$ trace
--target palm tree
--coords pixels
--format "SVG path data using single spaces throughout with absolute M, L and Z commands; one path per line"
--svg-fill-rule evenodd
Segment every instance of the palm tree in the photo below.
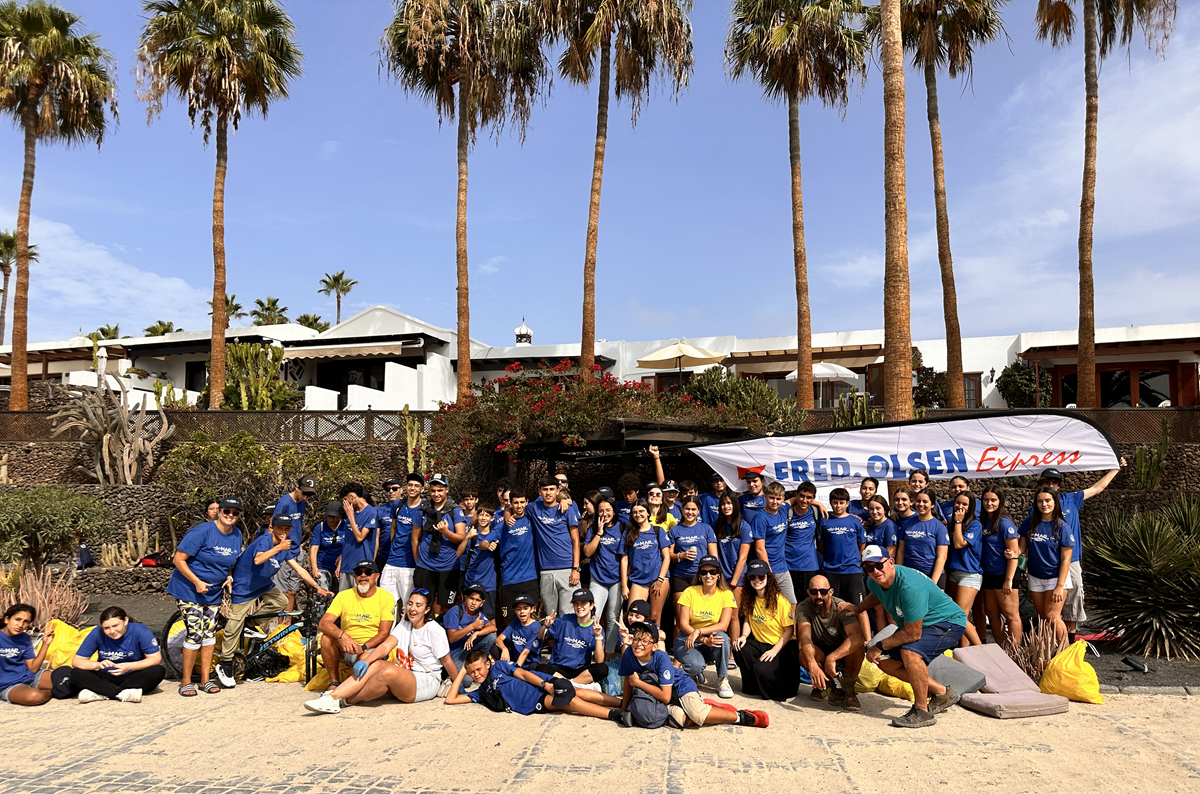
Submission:
M 829 107 L 846 107 L 850 84 L 865 77 L 865 57 L 868 46 L 866 34 L 851 25 L 862 9 L 856 0 L 735 0 L 731 14 L 732 20 L 726 43 L 726 62 L 734 79 L 750 74 L 762 88 L 765 96 L 774 101 L 787 100 L 788 114 L 794 275 L 797 304 L 797 398 L 800 408 L 813 409 L 814 395 L 812 376 L 811 319 L 809 304 L 802 193 L 799 112 L 800 102 L 817 97 Z
M 149 17 L 142 31 L 137 53 L 139 97 L 148 103 L 148 122 L 160 114 L 168 93 L 185 100 L 193 127 L 199 115 L 206 146 L 216 123 L 216 162 L 213 197 L 213 245 L 214 271 L 209 408 L 220 408 L 226 380 L 225 330 L 228 326 L 222 299 L 226 289 L 226 264 L 224 234 L 224 199 L 228 152 L 227 142 L 230 126 L 236 132 L 243 112 L 258 113 L 265 119 L 272 103 L 288 97 L 289 82 L 301 76 L 302 54 L 293 41 L 295 29 L 291 19 L 276 0 L 143 0 L 143 10 Z
M 480 128 L 490 128 L 498 134 L 511 119 L 523 139 L 532 105 L 549 74 L 540 42 L 547 26 L 540 0 L 397 0 L 395 15 L 381 37 L 381 67 L 409 94 L 414 94 L 433 106 L 440 118 L 450 118 L 457 122 L 457 209 L 456 238 L 457 314 L 457 400 L 465 400 L 471 395 L 467 218 L 468 154 Z
M 688 17 L 692 4 L 691 0 L 558 0 L 554 20 L 555 36 L 565 39 L 567 46 L 559 61 L 559 71 L 567 80 L 586 86 L 597 76 L 599 87 L 595 146 L 585 249 L 580 371 L 583 381 L 592 380 L 595 357 L 595 276 L 602 181 L 605 160 L 609 106 L 615 59 L 615 93 L 617 99 L 628 98 L 631 108 L 631 123 L 635 125 L 643 101 L 649 91 L 652 76 L 657 72 L 675 96 L 686 86 L 693 66 L 691 25 Z M 597 53 L 599 57 L 598 76 L 595 67 Z
M 884 126 L 885 269 L 883 286 L 884 326 L 884 362 L 883 381 L 885 418 L 890 421 L 911 420 L 913 412 L 913 376 L 910 313 L 910 286 L 908 257 L 905 156 L 905 104 L 904 59 L 900 8 L 902 0 L 880 0 L 881 61 L 883 80 Z
M 108 125 L 108 112 L 117 117 L 116 85 L 110 71 L 116 63 L 109 52 L 98 45 L 98 34 L 81 32 L 81 17 L 42 0 L 30 0 L 22 6 L 13 0 L 6 0 L 0 4 L 0 107 L 14 119 L 24 135 L 24 169 L 19 202 L 15 240 L 16 279 L 13 311 L 10 410 L 28 410 L 28 362 L 27 358 L 29 267 L 30 258 L 29 227 L 38 141 L 61 142 L 69 146 L 89 142 L 101 144 Z
M 9 295 L 9 282 L 13 267 L 16 262 L 16 236 L 11 230 L 0 231 L 0 271 L 3 277 L 3 287 L 0 292 L 0 345 L 4 344 L 6 325 L 7 307 Z M 28 258 L 31 263 L 40 261 L 36 244 L 30 244 Z
M 249 313 L 253 318 L 253 325 L 258 326 L 281 324 L 290 322 L 286 315 L 287 306 L 279 307 L 279 299 L 269 296 L 264 299 L 255 299 L 255 308 Z
M 1085 102 L 1084 154 L 1080 219 L 1078 239 L 1079 305 L 1076 405 L 1080 408 L 1098 407 L 1098 393 L 1096 387 L 1094 293 L 1092 253 L 1095 200 L 1098 119 L 1098 95 L 1099 63 L 1117 47 L 1128 49 L 1138 26 L 1142 28 L 1148 45 L 1156 46 L 1161 55 L 1173 26 L 1177 8 L 1177 0 L 1080 0 L 1083 14 Z M 1043 41 L 1048 39 L 1055 48 L 1064 46 L 1072 40 L 1076 21 L 1074 6 L 1077 0 L 1039 0 L 1036 12 L 1037 36 Z
M 236 294 L 225 294 L 225 313 L 224 328 L 229 328 L 231 320 L 243 318 L 248 316 L 240 303 L 236 301 Z M 213 300 L 206 303 L 210 306 L 210 317 L 212 314 Z
M 294 322 L 297 324 L 313 329 L 319 332 L 324 332 L 330 328 L 330 323 L 322 320 L 320 316 L 308 312 L 297 317 Z
M 169 333 L 174 333 L 181 332 L 185 329 L 175 327 L 173 321 L 158 320 L 152 325 L 144 329 L 145 336 L 162 336 Z
M 923 70 L 927 96 L 927 111 L 932 151 L 937 243 L 943 295 L 943 305 L 947 350 L 947 407 L 965 409 L 961 333 L 957 305 L 949 226 L 937 89 L 937 69 L 945 67 L 951 79 L 971 72 L 975 46 L 995 41 L 1003 31 L 999 10 L 1008 0 L 905 0 L 900 11 L 905 46 L 913 52 L 913 64 Z
M 113 325 L 105 325 L 100 327 L 94 332 L 100 340 L 112 340 L 120 338 L 120 333 L 119 324 Z
M 345 269 L 333 274 L 326 273 L 323 279 L 319 282 L 321 287 L 317 292 L 327 296 L 331 294 L 336 294 L 336 323 L 341 324 L 341 308 L 342 296 L 348 294 L 358 282 L 345 276 Z

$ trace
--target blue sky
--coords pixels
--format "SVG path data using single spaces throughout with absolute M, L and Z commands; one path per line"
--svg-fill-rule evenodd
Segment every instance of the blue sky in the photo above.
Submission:
M 441 325 L 454 325 L 455 130 L 379 75 L 376 49 L 392 9 L 386 0 L 290 3 L 306 72 L 266 121 L 249 117 L 231 140 L 225 215 L 229 288 L 245 306 L 266 295 L 278 296 L 293 317 L 306 311 L 333 318 L 333 299 L 316 294 L 322 273 L 344 269 L 361 283 L 345 300 L 343 317 L 379 302 Z M 678 102 L 657 88 L 632 129 L 627 105 L 611 113 L 600 230 L 597 335 L 603 339 L 645 339 L 728 334 L 755 336 L 795 333 L 785 108 L 765 102 L 753 83 L 730 81 L 722 69 L 727 3 L 699 0 L 694 14 L 696 70 Z M 211 197 L 215 153 L 188 124 L 185 105 L 173 101 L 151 126 L 135 94 L 133 51 L 143 18 L 135 0 L 66 0 L 118 59 L 121 120 L 100 149 L 40 147 L 31 238 L 43 251 L 32 277 L 30 339 L 60 339 L 113 322 L 129 335 L 162 318 L 190 330 L 206 326 L 211 284 Z M 1033 0 L 1014 0 L 1004 11 L 1009 40 L 979 53 L 971 86 L 943 78 L 940 93 L 953 247 L 964 336 L 1074 328 L 1077 315 L 1076 256 L 1083 106 L 1081 45 L 1057 51 L 1033 39 Z M 1200 317 L 1200 147 L 1200 9 L 1182 7 L 1164 60 L 1142 46 L 1105 64 L 1101 79 L 1099 177 L 1095 256 L 1098 326 L 1190 321 Z M 505 346 L 523 315 L 541 343 L 577 341 L 596 94 L 558 79 L 544 105 L 535 109 L 524 145 L 513 135 L 481 139 L 471 158 L 469 214 L 473 338 Z M 877 66 L 843 114 L 810 103 L 801 110 L 804 193 L 814 332 L 882 328 L 882 106 Z M 943 336 L 923 80 L 910 70 L 908 93 L 908 195 L 914 338 Z M 21 136 L 8 126 L 0 130 L 0 224 L 14 225 L 22 165 Z

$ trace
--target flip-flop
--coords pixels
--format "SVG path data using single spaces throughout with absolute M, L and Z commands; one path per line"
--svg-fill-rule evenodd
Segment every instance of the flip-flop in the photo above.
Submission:
M 189 683 L 190 684 L 181 685 L 178 691 L 181 696 L 186 697 L 194 697 L 198 695 L 197 685 Z
M 210 680 L 201 685 L 200 690 L 208 694 L 216 694 L 221 692 L 221 687 L 214 681 Z

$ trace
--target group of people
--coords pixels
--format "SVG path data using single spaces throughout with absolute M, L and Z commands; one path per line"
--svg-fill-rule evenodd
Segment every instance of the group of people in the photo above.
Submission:
M 412 474 L 383 483 L 388 499 L 377 506 L 363 484 L 347 483 L 312 530 L 307 560 L 302 555 L 304 519 L 317 483 L 305 476 L 277 502 L 269 525 L 242 547 L 241 502 L 231 496 L 208 505 L 208 520 L 189 531 L 176 550 L 169 592 L 185 619 L 180 695 L 215 694 L 237 685 L 231 663 L 246 619 L 260 603 L 275 611 L 292 607 L 302 583 L 332 600 L 319 625 L 321 652 L 330 687 L 305 707 L 322 714 L 387 695 L 408 703 L 444 697 L 449 704 L 480 703 L 498 711 L 567 711 L 633 725 L 769 724 L 766 712 L 732 708 L 729 668 L 740 668 L 742 694 L 789 700 L 809 681 L 813 698 L 860 710 L 854 684 L 865 658 L 913 685 L 916 704 L 897 724 L 920 727 L 958 699 L 923 672 L 927 662 L 950 646 L 984 641 L 988 624 L 997 642 L 1020 643 L 1022 634 L 1015 583 L 1020 559 L 1028 559 L 1029 592 L 1040 617 L 1067 634 L 1083 616 L 1078 507 L 1112 482 L 1116 469 L 1087 490 L 1063 494 L 1058 470 L 1043 470 L 1032 509 L 1019 526 L 1006 512 L 1005 493 L 988 487 L 977 498 L 963 478 L 951 479 L 948 501 L 935 501 L 926 471 L 915 471 L 888 503 L 873 477 L 862 480 L 858 500 L 836 487 L 822 505 L 811 482 L 791 491 L 750 471 L 739 494 L 714 473 L 708 491 L 666 479 L 657 448 L 651 447 L 656 476 L 647 484 L 627 473 L 616 484 L 573 498 L 565 472 L 545 478 L 528 494 L 500 482 L 493 497 L 463 487 L 453 502 L 446 476 Z M 159 651 L 150 632 L 117 610 L 105 611 L 93 647 L 81 648 L 70 681 L 80 700 L 135 700 L 158 685 Z M 33 706 L 49 698 L 53 682 L 39 673 L 48 643 L 36 655 L 25 632 L 35 616 L 30 608 L 7 615 L 0 636 L 0 698 Z M 224 591 L 231 601 L 217 664 L 215 626 Z M 605 693 L 612 662 L 622 695 Z M 880 641 L 872 636 L 892 623 L 897 629 Z M 700 686 L 715 689 L 716 699 L 701 696 Z

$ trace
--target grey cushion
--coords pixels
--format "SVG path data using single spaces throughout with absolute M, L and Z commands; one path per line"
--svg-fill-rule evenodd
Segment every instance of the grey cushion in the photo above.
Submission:
M 964 664 L 944 655 L 939 655 L 928 666 L 929 676 L 939 683 L 951 688 L 961 695 L 977 692 L 986 685 L 986 676 L 982 673 L 969 667 Z
M 979 693 L 963 694 L 959 705 L 978 712 L 1001 719 L 1021 718 L 1051 715 L 1065 713 L 1069 710 L 1069 701 L 1066 697 L 1022 690 L 1003 693 L 983 694 Z
M 986 683 L 983 687 L 983 691 L 989 693 L 999 693 L 1023 691 L 1040 692 L 1038 685 L 1029 678 L 998 644 L 987 644 L 953 649 L 954 659 L 986 675 Z

